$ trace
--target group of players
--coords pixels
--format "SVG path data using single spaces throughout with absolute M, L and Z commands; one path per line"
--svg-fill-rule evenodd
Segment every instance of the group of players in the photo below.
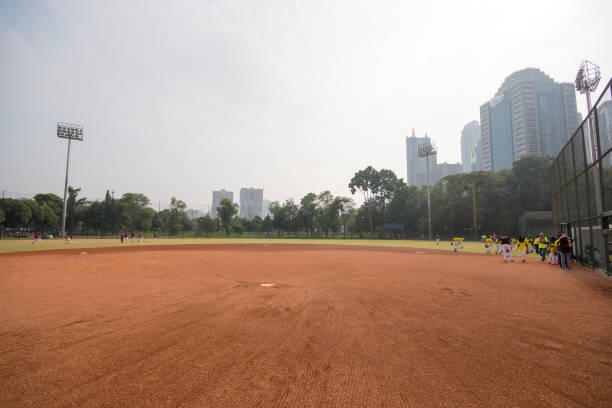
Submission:
M 138 233 L 137 235 L 132 231 L 129 236 L 127 232 L 121 232 L 120 235 L 120 239 L 122 244 L 125 242 L 130 242 L 130 238 L 132 243 L 137 241 L 136 240 L 136 236 L 139 243 L 143 242 L 144 240 L 143 235 L 142 233 Z M 153 232 L 153 241 L 157 243 L 157 232 Z
M 41 236 L 39 232 L 35 231 L 32 235 L 32 244 L 37 245 L 42 242 Z M 135 242 L 137 237 L 139 243 L 144 241 L 143 234 L 138 232 L 137 236 L 134 232 L 131 232 L 131 242 Z M 127 232 L 121 232 L 120 237 L 121 243 L 128 242 L 130 237 Z M 72 244 L 72 240 L 70 235 L 66 234 L 64 238 L 64 242 L 68 245 Z M 157 232 L 153 232 L 153 241 L 157 243 Z M 47 239 L 54 239 L 53 235 L 49 235 Z
M 505 262 L 509 261 L 514 262 L 514 254 L 521 254 L 522 262 L 526 262 L 527 258 L 527 254 L 534 253 L 538 254 L 541 258 L 542 263 L 547 261 L 553 265 L 558 264 L 563 270 L 567 270 L 571 269 L 571 264 L 572 243 L 566 234 L 560 233 L 556 236 L 547 237 L 541 232 L 536 238 L 526 237 L 521 234 L 518 238 L 511 237 L 506 235 L 499 236 L 495 234 L 491 236 L 483 236 L 482 240 L 485 245 L 487 255 L 492 253 L 495 248 L 495 254 L 502 254 Z

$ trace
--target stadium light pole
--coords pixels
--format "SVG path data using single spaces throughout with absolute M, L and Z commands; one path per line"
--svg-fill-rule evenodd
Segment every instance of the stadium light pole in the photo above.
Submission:
M 430 142 L 429 138 L 426 138 L 426 142 L 418 146 L 418 157 L 426 157 L 426 175 L 427 189 L 428 211 L 428 236 L 430 241 L 432 239 L 431 222 L 431 209 L 429 173 L 430 173 L 429 164 L 429 157 L 437 154 L 437 149 L 435 145 Z
M 68 139 L 67 156 L 64 193 L 62 219 L 62 237 L 66 235 L 66 220 L 67 202 L 68 184 L 69 168 L 70 154 L 71 140 L 83 141 L 83 126 L 75 124 L 61 122 L 57 122 L 57 137 L 60 138 Z
M 598 158 L 598 149 L 594 135 L 595 125 L 594 127 L 593 118 L 590 114 L 591 108 L 591 98 L 590 94 L 595 91 L 600 81 L 600 71 L 598 66 L 586 60 L 581 63 L 575 82 L 576 89 L 582 94 L 586 95 L 587 108 L 588 112 L 587 112 L 589 127 L 591 149 L 592 161 L 595 162 Z
M 594 116 L 591 115 L 591 93 L 596 90 L 601 78 L 599 67 L 586 59 L 581 64 L 575 80 L 575 87 L 580 93 L 586 95 L 588 124 L 589 128 L 589 142 L 591 146 L 590 152 L 593 163 L 597 163 L 595 167 L 599 170 L 599 165 L 597 162 L 599 157 L 597 142 L 595 135 L 595 131 Z M 599 172 L 595 171 L 595 193 L 596 207 L 599 214 L 602 212 L 602 203 L 600 187 Z

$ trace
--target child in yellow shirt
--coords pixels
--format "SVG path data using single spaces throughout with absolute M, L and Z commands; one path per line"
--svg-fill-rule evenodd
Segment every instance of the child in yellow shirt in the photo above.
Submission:
M 521 234 L 518 239 L 517 244 L 518 249 L 521 254 L 522 258 L 522 262 L 525 263 L 526 261 L 526 255 L 529 244 L 529 240 L 527 239 Z

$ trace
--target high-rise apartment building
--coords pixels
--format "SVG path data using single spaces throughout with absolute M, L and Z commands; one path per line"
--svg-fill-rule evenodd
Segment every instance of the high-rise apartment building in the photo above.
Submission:
M 239 214 L 241 218 L 245 218 L 250 220 L 257 216 L 262 217 L 263 195 L 263 189 L 247 188 L 241 188 L 240 193 L 240 205 Z
M 418 147 L 430 141 L 429 137 L 426 134 L 425 137 L 416 137 L 413 128 L 412 136 L 406 136 L 406 148 L 407 170 L 407 174 L 406 181 L 408 185 L 412 185 L 421 186 L 426 184 L 426 177 L 427 161 L 425 157 L 418 157 Z M 428 158 L 430 172 L 437 166 L 437 155 L 433 155 Z M 430 184 L 434 183 L 430 180 Z M 432 177 L 430 173 L 430 178 Z
M 233 192 L 229 191 L 224 190 L 226 189 L 222 189 L 218 191 L 213 191 L 212 205 L 210 213 L 211 218 L 217 218 L 217 208 L 219 207 L 221 200 L 225 199 L 229 199 L 233 201 Z
M 202 214 L 201 210 L 189 209 L 186 210 L 187 217 L 191 220 L 193 220 L 202 216 Z
M 262 219 L 268 217 L 266 216 L 270 215 L 270 200 L 264 199 L 262 203 L 262 212 L 261 217 Z
M 482 169 L 495 171 L 512 167 L 513 162 L 527 156 L 555 157 L 579 125 L 574 86 L 570 83 L 557 83 L 542 71 L 533 67 L 516 72 L 507 77 L 493 99 L 480 106 Z
M 471 121 L 465 125 L 461 133 L 461 150 L 462 166 L 463 172 L 467 173 L 480 170 L 476 165 L 482 161 L 479 159 L 480 151 L 477 147 L 480 140 L 480 125 L 478 121 Z

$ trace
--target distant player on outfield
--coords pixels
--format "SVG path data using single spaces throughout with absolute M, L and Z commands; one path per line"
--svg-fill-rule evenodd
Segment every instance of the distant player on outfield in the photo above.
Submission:
M 517 245 L 518 249 L 521 254 L 522 258 L 522 262 L 525 263 L 526 261 L 526 255 L 528 247 L 528 240 L 521 234 L 518 239 Z
M 493 245 L 494 242 L 492 237 L 490 236 L 488 236 L 485 240 L 486 253 L 489 254 L 491 254 L 492 249 Z
M 436 245 L 438 246 L 440 242 L 440 239 L 439 234 L 436 234 Z
M 463 248 L 463 242 L 464 238 L 458 237 L 454 237 L 451 244 L 453 247 L 454 252 L 458 252 L 458 248 Z
M 512 263 L 514 261 L 512 251 L 511 240 L 508 236 L 503 236 L 500 240 L 501 247 L 503 255 L 504 261 L 505 263 L 507 260 L 508 257 Z
M 124 241 L 124 234 L 125 233 L 121 232 L 120 237 L 121 242 L 123 245 Z
M 142 233 L 138 233 L 138 241 L 139 243 L 143 242 L 143 235 Z
M 71 245 L 72 243 L 71 238 L 67 233 L 64 238 L 65 242 L 65 245 Z
M 154 232 L 153 235 L 153 241 L 156 242 L 157 242 L 157 232 Z
M 135 242 L 135 234 L 132 230 L 131 235 L 131 241 L 132 243 Z

